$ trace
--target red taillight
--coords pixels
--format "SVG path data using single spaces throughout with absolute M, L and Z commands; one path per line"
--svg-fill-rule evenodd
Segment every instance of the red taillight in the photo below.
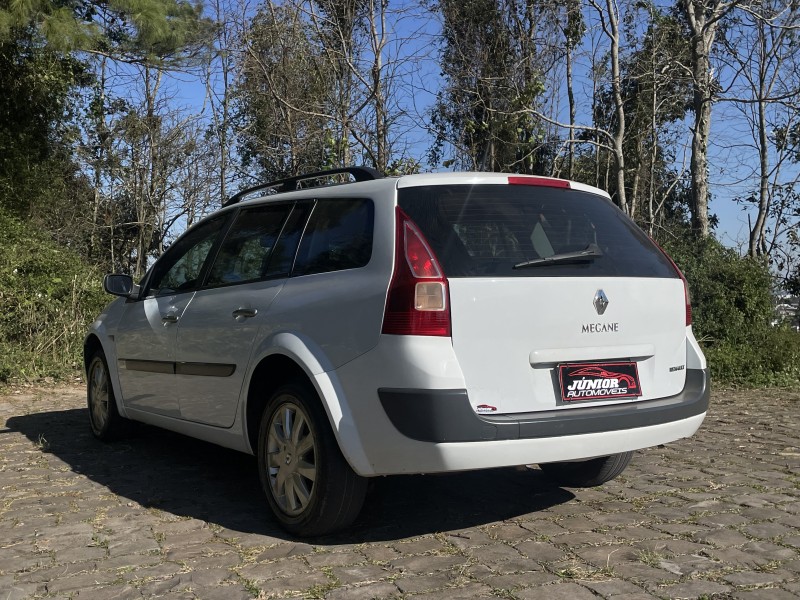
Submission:
M 570 189 L 570 182 L 566 180 L 533 176 L 508 176 L 508 183 L 511 185 L 525 185 L 560 188 L 565 189 Z
M 451 336 L 451 327 L 448 282 L 433 251 L 414 222 L 398 207 L 396 211 L 397 224 L 396 229 L 395 267 L 388 293 L 382 331 L 383 334 L 404 335 Z
M 650 238 L 656 246 L 669 261 L 683 283 L 685 300 L 685 325 L 689 327 L 692 323 L 692 312 L 690 295 L 688 282 L 680 269 L 668 253 L 658 244 L 651 238 Z

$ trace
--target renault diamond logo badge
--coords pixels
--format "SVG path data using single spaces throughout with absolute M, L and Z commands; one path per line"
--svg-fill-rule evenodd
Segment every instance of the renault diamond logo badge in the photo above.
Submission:
M 595 308 L 598 315 L 603 315 L 609 303 L 609 301 L 606 295 L 602 289 L 599 289 L 596 293 L 594 297 L 593 304 Z

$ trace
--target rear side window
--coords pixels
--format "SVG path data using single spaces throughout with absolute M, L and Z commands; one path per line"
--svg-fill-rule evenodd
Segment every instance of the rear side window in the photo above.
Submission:
M 677 276 L 669 261 L 636 225 L 608 201 L 594 194 L 573 190 L 534 186 L 498 185 L 451 185 L 407 188 L 399 190 L 398 204 L 420 227 L 440 261 L 448 277 L 472 277 L 489 276 L 520 277 L 589 276 L 673 278 Z M 587 256 L 572 259 L 568 256 L 587 250 Z
M 236 220 L 227 235 L 211 268 L 206 285 L 215 286 L 256 281 L 267 277 L 271 255 L 286 220 L 292 208 L 292 204 L 283 204 L 244 209 L 237 215 Z
M 365 267 L 371 258 L 374 220 L 374 207 L 372 201 L 367 199 L 327 199 L 316 202 L 298 250 L 293 275 L 304 275 Z

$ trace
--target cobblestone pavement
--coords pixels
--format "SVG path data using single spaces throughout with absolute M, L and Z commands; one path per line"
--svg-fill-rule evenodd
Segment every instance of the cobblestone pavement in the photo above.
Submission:
M 336 599 L 403 598 L 418 600 L 489 597 L 549 600 L 687 598 L 777 600 L 800 597 L 800 391 L 723 391 L 714 393 L 712 410 L 700 432 L 693 439 L 637 453 L 630 468 L 617 480 L 595 489 L 563 489 L 549 484 L 538 469 L 513 469 L 452 475 L 385 478 L 374 482 L 362 515 L 348 534 L 313 540 L 294 540 L 275 526 L 258 486 L 254 458 L 143 426 L 129 440 L 108 446 L 90 437 L 82 387 L 40 390 L 21 389 L 0 399 L 0 598 L 193 598 L 234 600 L 251 598 L 294 597 Z

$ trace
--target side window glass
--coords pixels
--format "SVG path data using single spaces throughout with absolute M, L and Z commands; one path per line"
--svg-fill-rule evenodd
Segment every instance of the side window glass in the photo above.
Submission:
M 295 259 L 300 239 L 313 206 L 313 202 L 298 202 L 294 207 L 283 229 L 272 253 L 266 273 L 266 277 L 272 277 L 287 276 L 290 272 Z
M 192 290 L 197 287 L 203 266 L 216 239 L 225 222 L 226 217 L 220 217 L 192 229 L 179 239 L 155 264 L 148 290 L 145 295 L 163 295 Z
M 286 219 L 291 209 L 291 204 L 282 204 L 242 210 L 228 233 L 212 266 L 206 283 L 208 287 L 260 280 L 267 276 L 270 259 Z
M 372 201 L 367 199 L 319 200 L 314 209 L 299 248 L 293 275 L 304 275 L 364 267 L 371 259 L 374 216 L 374 207 Z

